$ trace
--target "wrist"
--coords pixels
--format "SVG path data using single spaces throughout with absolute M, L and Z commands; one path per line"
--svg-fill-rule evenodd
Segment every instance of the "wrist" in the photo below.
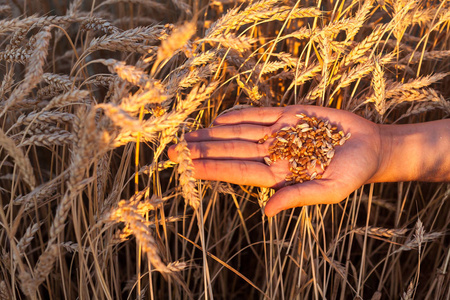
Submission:
M 369 182 L 388 182 L 411 181 L 449 181 L 450 159 L 448 159 L 448 150 L 450 146 L 450 120 L 443 120 L 417 124 L 397 125 L 378 125 L 380 142 L 379 159 L 379 164 L 378 169 Z
M 378 157 L 378 167 L 374 175 L 370 179 L 367 183 L 384 182 L 389 181 L 387 175 L 392 174 L 390 162 L 392 160 L 393 152 L 393 138 L 394 133 L 389 125 L 376 124 L 378 135 L 379 142 Z

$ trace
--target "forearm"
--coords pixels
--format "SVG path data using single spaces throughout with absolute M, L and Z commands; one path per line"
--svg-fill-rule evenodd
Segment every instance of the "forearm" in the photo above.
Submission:
M 380 125 L 381 152 L 380 165 L 379 170 L 370 181 L 375 182 L 419 181 L 439 182 L 444 181 L 450 182 L 450 119 L 417 124 L 399 125 Z

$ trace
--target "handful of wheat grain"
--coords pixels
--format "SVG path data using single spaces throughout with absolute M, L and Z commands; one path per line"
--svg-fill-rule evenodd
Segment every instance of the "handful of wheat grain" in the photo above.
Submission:
M 335 153 L 335 146 L 344 144 L 346 140 L 350 138 L 351 133 L 346 133 L 338 130 L 337 126 L 332 125 L 328 120 L 322 120 L 315 117 L 309 117 L 304 114 L 295 115 L 300 119 L 296 126 L 282 128 L 270 136 L 274 138 L 274 142 L 269 147 L 269 156 L 264 158 L 265 164 L 270 165 L 278 159 L 289 160 L 289 168 L 291 173 L 285 177 L 286 185 L 288 185 L 316 179 L 321 179 L 323 172 L 330 163 Z M 268 135 L 257 142 L 264 143 L 269 137 Z M 316 168 L 320 166 L 320 169 Z

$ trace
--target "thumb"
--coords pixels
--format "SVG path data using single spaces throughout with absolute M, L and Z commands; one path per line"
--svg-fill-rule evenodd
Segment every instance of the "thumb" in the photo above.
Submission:
M 323 204 L 331 204 L 338 203 L 347 196 L 342 190 L 337 188 L 337 184 L 331 180 L 322 179 L 320 180 L 311 181 L 282 188 L 271 197 L 267 203 L 264 210 L 267 217 L 272 217 L 281 211 L 286 209 L 308 205 Z
M 179 162 L 178 153 L 176 150 L 176 145 L 171 145 L 168 150 L 168 155 L 170 160 L 176 163 L 178 163 Z

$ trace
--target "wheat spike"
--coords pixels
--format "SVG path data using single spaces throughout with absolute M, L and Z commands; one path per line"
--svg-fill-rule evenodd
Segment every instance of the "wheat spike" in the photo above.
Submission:
M 20 149 L 16 147 L 15 142 L 5 134 L 3 130 L 0 127 L 0 144 L 5 151 L 12 157 L 13 157 L 20 173 L 24 181 L 30 188 L 34 189 L 36 182 L 34 174 L 33 168 L 30 161 Z
M 17 253 L 13 253 L 13 260 L 17 260 L 24 256 L 26 250 L 34 238 L 35 233 L 40 229 L 41 223 L 35 223 L 27 227 L 27 228 L 24 235 L 22 237 L 17 244 L 18 255 L 15 254 Z
M 403 237 L 408 230 L 406 228 L 402 229 L 385 228 L 381 227 L 376 227 L 371 226 L 367 227 L 362 227 L 354 229 L 355 234 L 365 235 L 366 230 L 368 235 L 384 237 L 388 238 L 397 237 Z
M 30 273 L 22 273 L 18 275 L 21 280 L 21 289 L 28 297 L 32 298 L 36 298 L 36 293 L 40 285 L 44 282 L 46 278 L 53 268 L 55 262 L 58 255 L 58 245 L 50 245 L 45 249 L 44 253 L 40 256 L 38 261 L 31 275 Z
M 384 73 L 378 61 L 376 59 L 372 75 L 373 73 L 372 86 L 374 90 L 375 98 L 375 107 L 379 114 L 383 116 L 386 111 L 385 101 L 386 95 L 386 84 L 384 76 Z
M 150 7 L 159 11 L 163 11 L 167 8 L 164 5 L 155 1 L 141 0 L 106 0 L 98 5 L 96 8 L 97 9 L 103 6 L 117 3 L 124 2 L 138 4 L 144 5 Z
M 118 203 L 118 208 L 114 209 L 109 215 L 109 218 L 117 222 L 122 222 L 126 223 L 131 233 L 135 236 L 137 240 L 140 244 L 143 250 L 143 252 L 147 254 L 149 259 L 158 271 L 162 272 L 166 272 L 170 273 L 166 265 L 162 261 L 158 253 L 158 247 L 152 233 L 147 225 L 148 222 L 137 212 L 135 206 L 127 201 L 122 201 Z
M 24 81 L 16 88 L 14 89 L 9 98 L 4 105 L 2 112 L 1 111 L 0 116 L 4 115 L 8 109 L 10 107 L 16 102 L 20 101 L 30 92 L 39 81 L 43 73 L 43 66 L 45 59 L 47 55 L 47 50 L 51 36 L 50 30 L 47 27 L 36 35 L 36 43 L 33 52 L 30 57 L 26 72 Z
M 163 40 L 160 47 L 158 48 L 156 61 L 155 66 L 160 62 L 168 58 L 173 56 L 175 52 L 185 45 L 189 40 L 196 32 L 196 25 L 192 22 L 187 22 L 180 27 L 179 27 L 174 30 L 167 39 Z
M 99 38 L 95 38 L 90 42 L 89 47 L 85 50 L 85 55 L 98 50 L 121 51 L 134 53 L 135 52 L 144 54 L 148 54 L 149 51 L 155 51 L 154 44 L 167 36 L 167 28 L 154 25 L 156 26 L 151 26 L 139 27 L 103 36 Z M 146 40 L 146 43 L 141 43 Z
M 11 6 L 9 5 L 0 5 L 0 14 L 5 15 L 10 15 L 11 13 Z
M 106 34 L 110 34 L 119 33 L 119 29 L 106 20 L 100 18 L 94 17 L 82 21 L 81 26 L 81 31 L 87 31 L 91 30 L 98 31 L 102 31 L 106 33 Z
M 401 298 L 401 300 L 413 300 L 414 286 L 414 282 L 415 281 L 411 280 L 406 291 L 403 294 Z
M 200 203 L 200 199 L 197 190 L 195 186 L 195 180 L 193 176 L 194 172 L 194 169 L 192 161 L 190 157 L 190 150 L 188 149 L 186 141 L 182 138 L 178 143 L 176 147 L 180 162 L 178 168 L 178 172 L 180 176 L 179 180 L 182 188 L 184 198 L 191 207 L 195 210 L 199 209 Z
M 3 280 L 1 281 L 0 282 L 0 300 L 5 300 L 12 299 L 12 295 L 9 292 L 6 284 L 4 280 Z M 0 13 L 1 11 L 1 5 L 0 7 Z

